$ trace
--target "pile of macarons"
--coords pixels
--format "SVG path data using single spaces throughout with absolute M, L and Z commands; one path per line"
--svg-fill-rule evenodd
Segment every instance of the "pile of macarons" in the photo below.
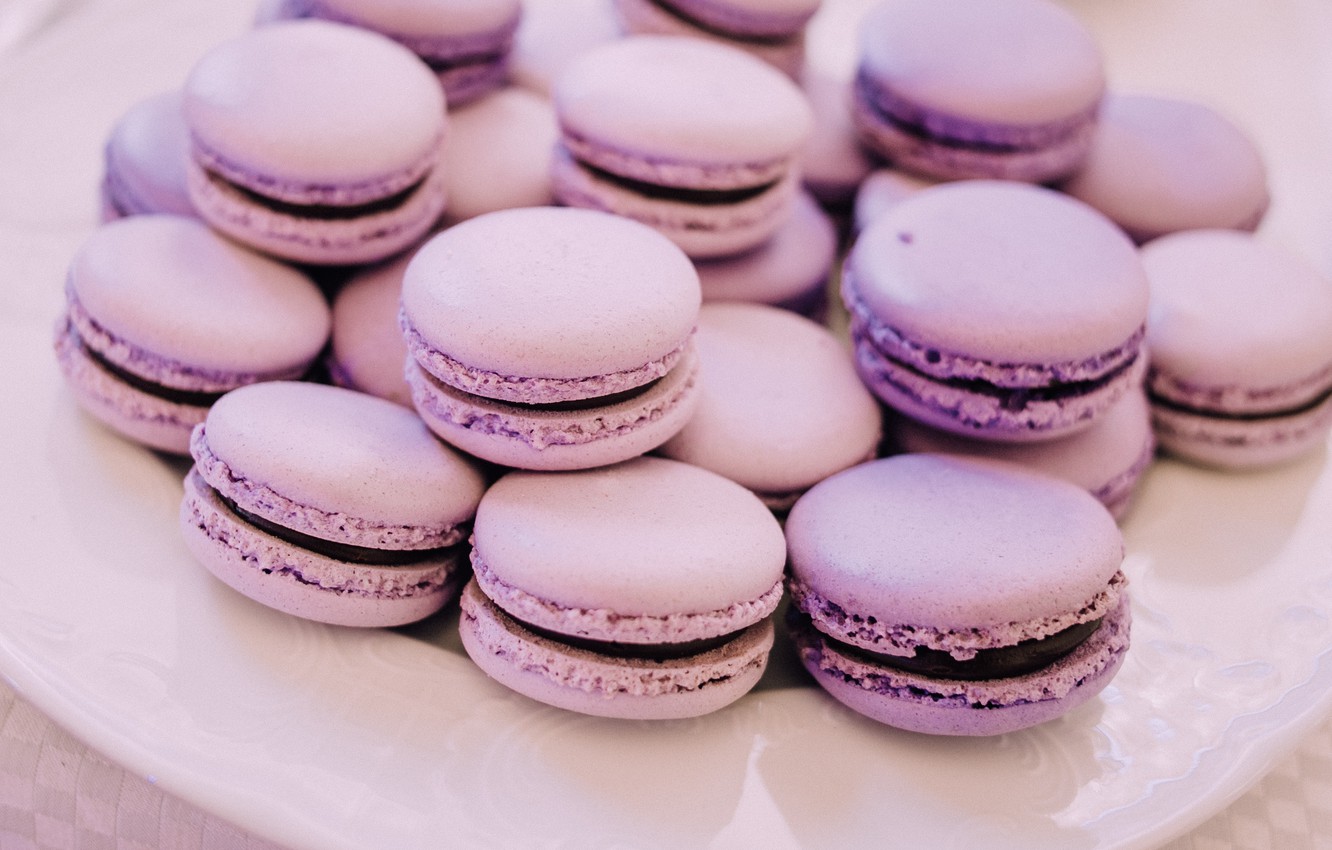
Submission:
M 882 0 L 862 19 L 854 77 L 835 80 L 804 63 L 804 37 L 818 0 L 587 0 L 555 16 L 514 0 L 278 0 L 262 5 L 252 29 L 218 42 L 173 89 L 134 105 L 108 133 L 100 224 L 71 260 L 54 349 L 73 397 L 88 414 L 128 440 L 190 460 L 179 517 L 186 546 L 202 567 L 260 605 L 338 627 L 392 627 L 455 611 L 463 647 L 482 672 L 523 697 L 574 712 L 630 719 L 688 718 L 724 708 L 756 686 L 783 631 L 812 679 L 844 706 L 893 727 L 932 734 L 994 735 L 1049 721 L 1096 697 L 1128 653 L 1131 609 L 1120 523 L 1158 450 L 1219 469 L 1266 467 L 1306 456 L 1332 428 L 1332 282 L 1257 232 L 1269 202 L 1262 156 L 1242 129 L 1203 103 L 1110 90 L 1097 42 L 1074 14 L 1050 0 Z

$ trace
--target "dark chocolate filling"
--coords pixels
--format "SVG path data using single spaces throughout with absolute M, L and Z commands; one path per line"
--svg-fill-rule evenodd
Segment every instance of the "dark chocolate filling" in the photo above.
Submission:
M 422 61 L 437 74 L 444 73 L 464 67 L 471 66 L 487 66 L 501 62 L 505 57 L 504 53 L 497 51 L 488 52 L 445 58 L 421 56 Z
M 652 4 L 668 15 L 696 29 L 729 41 L 751 44 L 758 46 L 770 45 L 777 46 L 792 40 L 790 36 L 765 36 L 737 33 L 722 28 L 693 16 L 678 8 L 668 0 L 650 0 Z
M 218 492 L 218 499 L 236 516 L 267 534 L 320 555 L 349 563 L 379 566 L 404 566 L 419 563 L 439 556 L 447 550 L 443 548 L 396 550 L 381 549 L 326 540 L 291 529 L 248 511 Z
M 602 169 L 579 159 L 580 165 L 598 177 L 640 195 L 654 199 L 674 201 L 698 205 L 721 205 L 741 203 L 761 195 L 777 185 L 778 181 L 772 181 L 756 186 L 731 189 L 693 189 L 660 185 L 623 176 Z
M 641 396 L 662 379 L 658 378 L 642 385 L 614 393 L 589 398 L 571 399 L 547 403 L 535 403 L 506 401 L 502 403 L 518 408 L 533 410 L 543 410 L 555 412 L 576 411 L 609 406 Z
M 226 185 L 257 205 L 279 214 L 308 219 L 333 221 L 354 219 L 394 210 L 402 206 L 426 181 L 425 176 L 402 190 L 389 196 L 358 204 L 343 205 L 323 204 L 304 204 L 286 201 L 270 197 L 228 180 L 221 174 L 211 171 L 207 173 L 211 180 Z
M 635 644 L 600 640 L 563 634 L 514 618 L 524 628 L 542 637 L 565 645 L 610 657 L 662 661 L 690 657 L 722 646 L 734 638 L 738 632 L 710 638 L 674 643 L 650 644 Z
M 139 391 L 171 403 L 204 408 L 209 407 L 224 395 L 226 391 L 193 391 L 168 387 L 131 372 L 111 362 L 80 340 L 80 345 L 88 358 L 117 379 Z
M 1288 408 L 1263 412 L 1224 412 L 1216 409 L 1194 406 L 1149 392 L 1150 404 L 1179 412 L 1211 418 L 1235 421 L 1260 421 L 1278 418 L 1297 416 L 1311 411 L 1325 404 L 1332 396 L 1332 386 L 1303 404 Z
M 932 678 L 971 681 L 991 680 L 1019 676 L 1039 670 L 1066 656 L 1092 636 L 1101 627 L 1102 619 L 1076 624 L 1046 637 L 1024 640 L 1014 645 L 980 650 L 970 659 L 958 660 L 946 651 L 920 647 L 910 656 L 895 655 L 875 652 L 828 637 L 841 653 L 874 665 L 888 667 Z M 789 620 L 799 628 L 814 628 L 808 616 L 793 607 L 788 610 Z

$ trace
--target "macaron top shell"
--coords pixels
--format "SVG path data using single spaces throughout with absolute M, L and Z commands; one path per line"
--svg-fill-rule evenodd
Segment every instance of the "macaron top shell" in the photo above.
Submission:
M 888 88 L 906 102 L 938 114 L 964 119 L 1034 126 L 1056 122 L 1094 109 L 1106 88 L 1102 57 L 1094 37 L 1072 12 L 1048 0 L 884 0 L 867 14 L 860 28 L 860 58 L 862 73 Z
M 196 461 L 208 482 L 251 512 L 288 525 L 287 505 L 349 517 L 347 525 L 400 526 L 417 529 L 424 543 L 439 545 L 438 538 L 472 517 L 485 485 L 476 463 L 440 442 L 410 410 L 382 399 L 346 389 L 300 382 L 267 382 L 234 390 L 215 403 L 195 436 Z M 296 530 L 339 540 L 349 529 L 321 532 L 310 527 Z M 217 481 L 217 462 L 228 470 L 225 480 Z
M 1142 255 L 1152 287 L 1152 307 L 1147 339 L 1154 369 L 1199 387 L 1280 387 L 1315 377 L 1326 385 L 1332 365 L 1332 283 L 1302 258 L 1250 234 L 1231 230 L 1194 230 L 1166 235 L 1143 246 Z
M 1119 570 L 1124 551 L 1121 533 L 1106 508 L 1079 486 L 1003 462 L 947 455 L 907 454 L 869 462 L 830 477 L 807 492 L 792 509 L 786 525 L 792 576 L 824 599 L 884 628 L 909 627 L 942 630 L 974 630 L 1057 617 L 1081 610 L 1106 589 Z
M 112 181 L 113 201 L 125 207 L 117 210 L 121 214 L 159 213 L 195 215 L 186 187 L 186 164 L 189 146 L 189 135 L 182 112 L 182 95 L 177 89 L 148 97 L 134 105 L 121 116 L 108 139 L 105 154 L 108 181 Z
M 701 298 L 697 273 L 688 258 L 670 240 L 643 224 L 606 213 L 572 208 L 538 207 L 493 212 L 463 222 L 436 235 L 419 250 L 405 270 L 402 301 L 404 321 L 424 343 L 473 369 L 534 378 L 576 379 L 638 369 L 681 349 L 693 331 Z
M 66 281 L 70 295 L 105 333 L 155 357 L 175 361 L 201 373 L 264 375 L 301 367 L 315 358 L 329 336 L 331 319 L 327 302 L 311 280 L 296 270 L 227 240 L 195 218 L 164 215 L 139 215 L 104 224 L 90 235 L 74 258 Z
M 765 164 L 796 156 L 812 128 L 812 113 L 802 93 L 785 75 L 739 49 L 696 38 L 642 35 L 623 38 L 595 47 L 572 62 L 557 81 L 552 96 L 564 131 L 601 147 L 630 152 L 645 159 L 697 164 Z
M 361 182 L 377 184 L 392 176 L 403 183 L 383 191 L 384 195 L 407 187 L 434 164 L 445 127 L 444 102 L 438 79 L 416 55 L 389 39 L 365 29 L 317 20 L 279 22 L 257 28 L 214 47 L 191 70 L 184 88 L 184 110 L 196 144 L 225 164 L 228 179 L 252 174 L 250 188 L 298 202 L 311 202 L 311 193 L 336 202 L 338 191 L 350 192 Z
M 446 221 L 457 222 L 496 210 L 549 204 L 553 202 L 550 159 L 559 134 L 557 122 L 548 99 L 524 89 L 509 86 L 450 112 L 449 136 L 444 155 L 447 197 Z
M 1134 336 L 1145 322 L 1148 306 L 1148 283 L 1134 244 L 1104 216 L 1080 202 L 1044 188 L 1012 182 L 976 180 L 942 184 L 922 190 L 880 215 L 859 237 L 845 265 L 845 280 L 852 296 L 877 319 L 914 344 L 953 353 L 964 353 L 996 363 L 1046 363 L 1086 359 L 1117 348 Z
M 323 11 L 390 35 L 417 36 L 467 35 L 490 32 L 515 26 L 521 13 L 521 0 L 370 0 L 315 0 L 314 5 Z
M 410 392 L 403 370 L 407 349 L 397 322 L 402 278 L 413 253 L 407 251 L 391 260 L 357 270 L 338 291 L 332 304 L 331 358 L 336 380 L 344 385 L 411 407 Z
M 660 616 L 712 612 L 756 599 L 770 592 L 781 577 L 786 551 L 780 527 L 771 513 L 750 491 L 716 474 L 688 464 L 656 457 L 641 457 L 617 465 L 576 472 L 546 473 L 513 472 L 491 486 L 478 509 L 473 540 L 475 551 L 501 581 L 563 608 L 604 609 L 626 616 Z

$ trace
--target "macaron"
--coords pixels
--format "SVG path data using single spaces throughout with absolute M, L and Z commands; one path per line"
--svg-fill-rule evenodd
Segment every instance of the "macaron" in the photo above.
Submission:
M 494 92 L 451 112 L 449 136 L 444 155 L 446 192 L 449 200 L 444 219 L 446 226 L 489 212 L 511 208 L 550 205 L 553 201 L 550 161 L 558 136 L 558 126 L 549 99 L 524 89 L 509 87 Z
M 414 253 L 409 250 L 381 263 L 355 268 L 333 297 L 330 346 L 326 350 L 327 372 L 332 383 L 412 407 L 410 388 L 403 373 L 408 348 L 397 323 L 403 275 Z
M 483 496 L 474 524 L 472 558 L 474 579 L 463 592 L 459 627 L 465 651 L 485 673 L 506 687 L 542 703 L 585 714 L 626 719 L 667 719 L 699 716 L 724 708 L 752 689 L 764 671 L 775 635 L 770 616 L 781 600 L 785 546 L 779 523 L 754 495 L 735 483 L 698 467 L 661 458 L 643 457 L 600 469 L 557 473 L 512 472 L 498 480 Z
M 875 169 L 876 161 L 861 143 L 851 115 L 851 82 L 840 76 L 807 64 L 801 73 L 800 83 L 810 105 L 814 119 L 812 131 L 801 153 L 802 184 L 825 208 L 843 215 L 851 209 L 860 185 Z
M 196 214 L 187 190 L 186 165 L 189 149 L 189 135 L 182 112 L 182 99 L 179 91 L 167 91 L 148 97 L 135 103 L 117 120 L 104 145 L 104 174 L 102 186 L 102 220 L 106 221 L 129 215 L 158 213 L 188 216 Z
M 1155 430 L 1162 447 L 1173 455 L 1213 467 L 1238 469 L 1264 467 L 1295 460 L 1324 442 L 1332 419 L 1332 281 L 1296 254 L 1251 234 L 1233 229 L 1183 231 L 1161 237 L 1142 247 L 1143 260 L 1150 281 L 1152 302 L 1147 341 L 1152 356 L 1147 381 Z
M 833 474 L 874 457 L 883 431 L 879 405 L 857 376 L 848 348 L 825 327 L 794 313 L 766 305 L 747 303 L 705 303 L 700 312 L 697 341 L 702 373 L 700 397 L 696 411 L 684 428 L 661 447 L 660 454 L 714 471 L 754 491 L 772 510 L 787 510 L 805 490 Z
M 866 145 L 895 166 L 939 178 L 993 178 L 1045 182 L 1069 175 L 1087 155 L 1106 83 L 1102 57 L 1097 41 L 1073 12 L 1050 0 L 883 0 L 861 22 L 853 113 Z
M 836 228 L 831 218 L 808 193 L 799 192 L 790 217 L 771 237 L 757 247 L 738 255 L 695 261 L 704 301 L 739 301 L 769 304 L 817 319 L 822 318 L 827 306 L 827 283 L 835 263 L 839 246 Z
M 701 299 L 698 277 L 689 259 L 663 235 L 633 220 L 597 211 L 557 207 L 538 207 L 494 212 L 468 220 L 434 236 L 415 254 L 404 275 L 400 322 L 410 354 L 406 368 L 414 405 L 435 433 L 466 452 L 504 466 L 549 470 L 575 469 L 616 463 L 654 449 L 683 427 L 697 403 L 697 357 L 692 341 Z
M 884 212 L 922 190 L 938 184 L 939 180 L 889 167 L 874 169 L 859 185 L 854 203 L 853 218 L 853 232 L 859 234 Z
M 710 39 L 745 51 L 794 78 L 799 74 L 805 55 L 804 28 L 820 5 L 820 0 L 680 0 L 612 0 L 612 5 L 622 30 L 628 34 L 652 34 Z
M 449 109 L 460 106 L 504 85 L 507 79 L 507 61 L 522 12 L 522 0 L 342 0 L 287 0 L 284 14 L 291 18 L 315 18 L 363 28 L 382 34 L 407 47 L 435 72 L 444 91 Z
M 1104 102 L 1087 160 L 1059 188 L 1106 214 L 1139 243 L 1179 230 L 1213 228 L 1256 231 L 1271 201 L 1263 155 L 1249 134 L 1224 115 L 1202 102 L 1181 98 L 1129 93 L 1110 93 Z
M 781 73 L 737 49 L 694 38 L 661 36 L 632 36 L 596 47 L 575 60 L 558 81 L 553 96 L 562 135 L 552 170 L 556 200 L 568 206 L 598 209 L 635 219 L 660 230 L 694 259 L 741 253 L 764 242 L 788 219 L 799 182 L 799 154 L 812 126 L 811 111 L 801 91 Z
M 440 217 L 445 201 L 440 159 L 446 124 L 443 95 L 434 75 L 412 52 L 385 37 L 360 28 L 322 21 L 302 20 L 268 24 L 218 44 L 193 67 L 185 83 L 183 109 L 192 140 L 188 174 L 189 194 L 201 217 L 228 236 L 283 259 L 322 265 L 369 263 L 393 255 L 422 237 Z
M 841 285 L 860 374 L 872 391 L 891 408 L 928 425 L 968 436 L 1010 441 L 1033 441 L 1068 434 L 1090 425 L 1141 379 L 1147 361 L 1143 353 L 1149 285 L 1135 246 L 1114 224 L 1090 207 L 1055 191 L 1018 182 L 974 180 L 948 183 L 925 189 L 881 215 L 859 236 L 844 265 Z
M 1103 506 L 1079 486 L 1002 462 L 943 455 L 911 454 L 882 459 L 852 468 L 813 487 L 793 508 L 785 524 L 789 553 L 790 627 L 801 661 L 819 685 L 848 708 L 887 725 L 919 733 L 966 736 L 998 735 L 1050 721 L 1093 699 L 1119 670 L 1129 645 L 1131 613 L 1122 563 L 1125 548 L 1117 525 Z
M 993 458 L 1006 461 L 1066 480 L 1085 489 L 1100 501 L 1118 521 L 1127 516 L 1140 482 L 1154 459 L 1155 442 L 1147 398 L 1142 389 L 1134 388 L 1127 392 L 1090 427 L 1066 437 L 1032 443 L 1008 443 L 964 437 L 924 426 L 904 417 L 892 417 L 888 425 L 889 441 L 895 451 L 941 453 Z
M 484 479 L 473 462 L 438 441 L 410 410 L 375 397 L 340 388 L 307 383 L 271 382 L 234 391 L 219 401 L 193 433 L 189 450 L 195 463 L 187 475 L 179 518 L 185 542 L 196 559 L 225 584 L 262 604 L 299 617 L 337 625 L 369 627 L 400 625 L 427 617 L 455 598 L 466 576 L 466 533 L 484 489 Z
M 611 0 L 527 0 L 514 40 L 510 62 L 510 79 L 512 84 L 549 98 L 555 82 L 571 62 L 589 48 L 620 38 L 621 31 L 611 9 Z
M 187 454 L 190 433 L 220 396 L 245 384 L 302 377 L 311 369 L 330 334 L 330 311 L 322 294 L 310 279 L 292 268 L 227 240 L 193 217 L 138 215 L 103 224 L 86 239 L 72 260 L 66 282 L 66 310 L 59 323 L 55 345 L 61 371 L 77 402 L 91 415 L 129 439 L 169 453 Z

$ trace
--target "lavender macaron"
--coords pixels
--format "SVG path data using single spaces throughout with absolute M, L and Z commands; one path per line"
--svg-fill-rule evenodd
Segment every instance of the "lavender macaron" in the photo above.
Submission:
M 407 47 L 435 72 L 444 91 L 449 108 L 460 106 L 502 86 L 506 82 L 508 58 L 522 11 L 521 0 L 332 0 L 286 0 L 282 15 L 291 18 L 316 18 L 363 28 L 382 34 Z
M 398 625 L 425 618 L 453 599 L 466 576 L 466 533 L 484 489 L 484 479 L 473 462 L 439 442 L 410 410 L 375 397 L 335 387 L 305 383 L 273 382 L 237 390 L 220 400 L 193 434 L 190 449 L 195 463 L 186 478 L 180 516 L 185 542 L 198 561 L 227 585 L 261 603 L 293 615 L 330 624 L 368 627 Z
M 1102 57 L 1095 39 L 1073 12 L 1050 0 L 883 0 L 864 17 L 860 32 L 860 59 L 854 89 L 854 116 L 867 146 L 897 167 L 940 178 L 996 178 L 1043 182 L 1069 175 L 1087 156 L 1106 83 Z
M 805 55 L 805 27 L 820 5 L 820 0 L 612 0 L 612 5 L 622 30 L 630 34 L 651 34 L 709 39 L 747 52 L 794 78 L 799 75 Z
M 873 461 L 829 478 L 809 491 L 794 507 L 785 525 L 790 557 L 791 628 L 801 659 L 818 684 L 851 709 L 890 726 L 930 734 L 979 736 L 1011 732 L 1053 720 L 1095 697 L 1119 670 L 1128 648 L 1131 615 L 1122 563 L 1125 548 L 1118 527 L 1103 506 L 1079 486 L 1005 463 L 946 455 L 912 454 Z
M 1236 230 L 1189 230 L 1160 237 L 1143 247 L 1143 259 L 1151 284 L 1152 304 L 1147 337 L 1152 360 L 1147 379 L 1154 426 L 1163 449 L 1179 457 L 1219 468 L 1259 468 L 1293 460 L 1324 443 L 1332 420 L 1332 282 L 1300 256 L 1256 236 Z
M 923 190 L 880 216 L 861 234 L 843 266 L 842 293 L 850 318 L 858 370 L 876 395 L 895 410 L 931 426 L 974 437 L 1012 441 L 1048 439 L 1089 426 L 1141 379 L 1146 363 L 1142 348 L 1148 309 L 1148 282 L 1135 246 L 1114 224 L 1088 206 L 1052 190 L 1011 181 L 957 181 Z
M 558 136 L 558 128 L 553 109 L 548 98 L 518 87 L 507 87 L 451 112 L 449 136 L 444 158 L 448 204 L 443 223 L 448 226 L 488 212 L 513 208 L 549 205 L 554 203 L 550 161 Z
M 554 207 L 534 207 L 488 213 L 451 227 L 432 238 L 414 256 L 404 273 L 400 322 L 410 355 L 406 369 L 414 403 L 424 420 L 443 439 L 476 456 L 504 466 L 549 470 L 586 468 L 619 462 L 654 449 L 681 429 L 697 404 L 697 355 L 692 341 L 701 299 L 698 276 L 688 258 L 662 234 L 633 220 L 597 211 Z
M 438 220 L 446 202 L 440 161 L 446 126 L 443 94 L 433 74 L 412 52 L 387 38 L 364 29 L 322 21 L 302 20 L 268 24 L 216 45 L 192 68 L 184 87 L 184 114 L 192 137 L 188 181 L 190 197 L 203 219 L 232 238 L 284 259 L 322 265 L 367 263 L 391 256 L 421 238 Z
M 331 335 L 326 354 L 326 369 L 332 383 L 389 400 L 407 407 L 412 407 L 410 388 L 404 374 L 407 347 L 398 324 L 398 317 L 403 277 L 414 252 L 409 250 L 391 259 L 352 271 L 333 297 Z
M 663 719 L 701 716 L 734 702 L 754 686 L 764 671 L 775 633 L 770 617 L 781 599 L 785 547 L 779 523 L 755 496 L 735 483 L 692 465 L 646 456 L 602 469 L 557 473 L 511 472 L 493 485 L 480 502 L 474 527 L 472 559 L 475 578 L 463 593 L 460 627 L 464 648 L 483 671 L 508 688 L 543 703 L 586 714 L 628 719 Z
M 186 164 L 189 153 L 189 134 L 182 112 L 182 99 L 180 91 L 167 91 L 144 99 L 134 104 L 117 120 L 104 146 L 104 172 L 102 191 L 104 221 L 130 215 L 157 213 L 187 216 L 196 214 L 187 189 Z
M 85 241 L 71 262 L 66 283 L 66 311 L 60 322 L 55 345 L 62 374 L 81 407 L 120 434 L 150 447 L 175 454 L 187 454 L 190 433 L 220 396 L 248 383 L 301 378 L 311 369 L 330 334 L 330 311 L 319 289 L 302 273 L 221 237 L 196 218 L 161 215 L 138 215 L 104 224 Z
M 799 155 L 812 126 L 811 111 L 802 93 L 786 76 L 735 48 L 687 37 L 633 36 L 596 47 L 574 61 L 557 82 L 553 97 L 562 136 L 553 167 L 555 198 L 565 205 L 603 210 L 639 220 L 667 235 L 694 259 L 738 253 L 757 246 L 774 233 L 789 216 L 799 182 Z

